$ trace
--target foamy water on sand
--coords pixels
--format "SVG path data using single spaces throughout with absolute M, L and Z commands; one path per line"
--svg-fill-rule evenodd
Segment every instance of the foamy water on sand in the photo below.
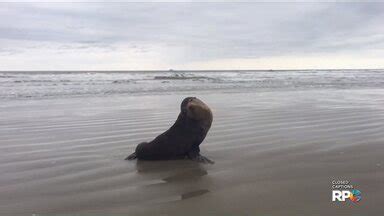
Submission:
M 68 96 L 25 98 L 4 97 L 0 106 L 0 215 L 15 215 L 79 213 L 106 213 L 114 215 L 364 215 L 381 215 L 384 209 L 381 196 L 384 191 L 384 120 L 384 89 L 351 84 L 352 87 L 335 88 L 318 86 L 304 89 L 298 88 L 235 88 L 180 92 L 173 90 L 163 94 L 132 95 L 128 93 L 90 96 Z M 214 121 L 211 129 L 202 145 L 202 153 L 215 161 L 214 165 L 199 164 L 186 160 L 149 162 L 145 161 L 124 161 L 124 157 L 133 151 L 137 143 L 150 140 L 173 124 L 179 111 L 179 105 L 184 96 L 198 96 L 213 109 Z M 356 204 L 331 202 L 331 182 L 338 179 L 351 181 L 362 193 L 363 200 Z

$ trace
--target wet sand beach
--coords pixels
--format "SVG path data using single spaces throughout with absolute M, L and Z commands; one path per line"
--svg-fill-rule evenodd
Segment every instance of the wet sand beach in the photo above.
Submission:
M 188 92 L 154 95 L 120 95 L 73 98 L 59 98 L 28 100 L 4 100 L 0 106 L 0 215 L 100 214 L 119 215 L 347 215 L 381 215 L 384 211 L 382 195 L 384 191 L 384 91 L 380 89 L 315 89 L 303 91 L 266 91 L 219 93 L 214 91 Z M 215 161 L 214 165 L 199 164 L 188 160 L 162 161 L 125 161 L 124 157 L 131 153 L 139 142 L 150 140 L 170 127 L 174 122 L 179 111 L 179 105 L 184 96 L 198 96 L 213 109 L 214 121 L 211 129 L 202 145 L 202 154 Z M 362 200 L 356 204 L 348 201 L 341 203 L 331 202 L 332 180 L 349 180 L 362 194 Z

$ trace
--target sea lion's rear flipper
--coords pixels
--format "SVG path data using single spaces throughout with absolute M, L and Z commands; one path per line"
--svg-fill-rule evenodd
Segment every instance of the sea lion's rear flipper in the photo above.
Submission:
M 133 153 L 124 159 L 127 160 L 133 160 L 137 158 L 137 156 L 135 152 Z

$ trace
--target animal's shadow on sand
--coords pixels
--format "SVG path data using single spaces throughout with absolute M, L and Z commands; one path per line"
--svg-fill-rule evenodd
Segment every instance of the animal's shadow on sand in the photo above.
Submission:
M 175 186 L 176 187 L 182 185 L 191 185 L 194 187 L 189 187 L 186 191 L 180 194 L 180 199 L 186 199 L 202 195 L 211 192 L 203 186 L 205 185 L 198 182 L 203 178 L 208 176 L 208 172 L 204 164 L 198 163 L 194 161 L 186 160 L 177 160 L 155 161 L 149 161 L 137 160 L 136 165 L 136 169 L 138 174 L 145 177 L 158 179 L 162 181 L 163 183 Z

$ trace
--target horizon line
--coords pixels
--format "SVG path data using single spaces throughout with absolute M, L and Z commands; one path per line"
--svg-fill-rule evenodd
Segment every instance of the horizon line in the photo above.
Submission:
M 346 68 L 336 69 L 324 68 L 322 69 L 217 69 L 219 70 L 211 69 L 206 69 L 208 70 L 200 69 L 183 69 L 179 70 L 175 69 L 163 69 L 155 70 L 157 69 L 145 70 L 0 70 L 0 72 L 205 72 L 226 71 L 285 71 L 314 70 L 332 70 L 336 71 L 343 70 L 384 70 L 384 68 Z

